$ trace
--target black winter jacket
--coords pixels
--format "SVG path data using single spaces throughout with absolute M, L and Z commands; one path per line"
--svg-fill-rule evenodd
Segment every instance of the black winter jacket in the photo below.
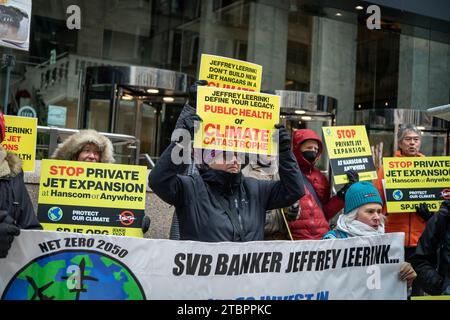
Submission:
M 175 206 L 178 214 L 180 229 L 180 239 L 209 242 L 234 241 L 248 241 L 263 240 L 266 211 L 291 205 L 304 195 L 303 180 L 296 161 L 291 151 L 284 152 L 279 154 L 279 181 L 265 181 L 244 177 L 240 174 L 230 174 L 225 172 L 210 169 L 200 175 L 188 176 L 179 175 L 185 170 L 179 168 L 186 165 L 175 165 L 171 160 L 171 153 L 176 144 L 172 142 L 170 146 L 165 150 L 149 175 L 149 185 L 156 194 L 164 201 Z M 232 209 L 236 208 L 244 234 L 244 239 L 240 239 L 238 229 L 234 226 L 221 202 L 219 196 Z M 179 118 L 189 114 L 185 108 Z
M 419 240 L 415 253 L 411 258 L 412 265 L 417 274 L 417 280 L 426 293 L 433 295 L 441 295 L 445 289 L 450 290 L 450 216 L 447 209 L 441 205 L 441 209 L 428 221 L 425 229 Z
M 17 224 L 22 229 L 42 229 L 38 221 L 34 211 L 33 206 L 24 183 L 24 175 L 21 169 L 21 162 L 15 155 L 9 154 L 3 161 L 7 161 L 11 172 L 8 174 L 0 177 L 0 210 L 7 211 L 9 215 L 13 217 Z M 4 149 L 1 148 L 0 152 L 5 153 Z
M 23 173 L 21 173 L 14 177 L 5 178 L 5 177 L 0 178 L 0 195 L 1 199 L 0 210 L 6 211 L 15 219 L 18 226 L 22 229 L 42 229 L 37 219 L 29 196 L 23 180 Z M 13 202 L 19 203 L 14 206 Z

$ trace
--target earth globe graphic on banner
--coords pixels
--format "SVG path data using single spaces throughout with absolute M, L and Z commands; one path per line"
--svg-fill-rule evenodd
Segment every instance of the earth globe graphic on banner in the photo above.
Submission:
M 145 294 L 142 287 L 132 272 L 123 264 L 116 259 L 94 251 L 70 251 L 66 250 L 37 258 L 28 264 L 17 273 L 8 284 L 1 298 L 3 300 L 145 300 Z

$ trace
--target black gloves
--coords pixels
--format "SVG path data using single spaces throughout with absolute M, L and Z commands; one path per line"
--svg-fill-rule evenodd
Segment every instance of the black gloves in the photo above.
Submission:
M 15 225 L 12 217 L 8 215 L 7 211 L 0 211 L 0 258 L 5 258 L 7 255 L 15 236 L 18 236 L 20 233 L 20 228 Z
M 182 123 L 182 127 L 188 131 L 190 133 L 191 137 L 191 141 L 193 141 L 194 137 L 195 126 L 195 122 L 200 122 L 203 120 L 196 114 L 191 114 L 189 115 L 183 119 Z
M 289 133 L 284 126 L 285 125 L 280 124 L 276 124 L 274 128 L 279 129 L 278 132 L 278 141 L 279 151 L 280 153 L 284 152 L 292 150 L 291 149 L 291 137 Z
M 142 222 L 142 227 L 141 225 L 142 231 L 145 234 L 148 230 L 150 226 L 151 220 L 149 216 L 145 215 L 144 216 Z
M 345 172 L 348 178 L 349 182 L 346 184 L 337 192 L 337 196 L 343 200 L 345 200 L 345 194 L 352 184 L 358 182 L 359 180 L 359 175 L 357 171 L 353 170 L 349 170 Z
M 425 222 L 429 220 L 433 215 L 429 210 L 427 204 L 425 203 L 420 203 L 416 208 L 416 212 Z
M 189 90 L 189 103 L 192 107 L 196 109 L 197 97 L 197 90 L 198 86 L 204 86 L 208 85 L 208 81 L 204 80 L 196 80 L 191 86 Z
M 352 184 L 358 182 L 359 182 L 359 175 L 357 171 L 353 170 L 349 170 L 345 172 L 349 180 L 349 183 Z
M 286 218 L 289 222 L 297 220 L 300 216 L 301 209 L 300 208 L 298 202 L 295 203 L 289 207 L 286 213 Z

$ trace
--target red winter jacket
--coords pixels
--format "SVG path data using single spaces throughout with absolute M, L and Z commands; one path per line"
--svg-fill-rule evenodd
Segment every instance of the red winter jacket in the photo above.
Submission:
M 321 156 L 323 148 L 322 141 L 312 129 L 302 129 L 294 131 L 293 138 L 293 151 L 303 175 L 309 180 L 322 204 L 323 212 L 320 208 L 313 196 L 305 184 L 305 195 L 299 199 L 299 204 L 301 208 L 300 216 L 298 220 L 289 223 L 293 239 L 296 240 L 321 240 L 324 234 L 330 230 L 328 221 L 336 215 L 344 206 L 344 201 L 336 196 L 330 198 L 330 186 L 326 177 L 314 166 Z M 319 151 L 317 156 L 312 164 L 304 158 L 300 150 L 300 145 L 306 140 L 317 140 L 319 144 Z

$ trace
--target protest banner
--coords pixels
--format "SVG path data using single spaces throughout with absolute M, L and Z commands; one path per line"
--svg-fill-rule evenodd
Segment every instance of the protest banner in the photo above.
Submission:
M 444 295 L 440 296 L 411 296 L 411 300 L 450 300 L 450 296 L 448 295 Z
M 29 42 L 32 0 L 2 0 L 0 3 L 0 10 L 2 14 L 2 19 L 0 19 L 0 26 L 1 30 L 0 41 L 0 46 L 27 51 L 29 50 Z
M 194 140 L 194 148 L 219 150 L 276 155 L 277 153 L 276 143 L 272 136 L 276 129 L 274 126 L 279 122 L 280 104 L 280 97 L 275 95 L 248 92 L 210 87 L 199 87 L 197 94 L 197 114 L 202 118 L 201 129 L 195 133 Z
M 336 184 L 343 184 L 349 182 L 345 172 L 349 170 L 354 170 L 358 172 L 360 181 L 377 179 L 377 175 L 373 160 L 370 146 L 365 126 L 334 126 L 332 127 L 323 127 L 324 138 L 333 174 L 334 180 Z
M 2 143 L 2 145 L 5 150 L 15 154 L 22 160 L 22 169 L 26 172 L 34 172 L 35 168 L 36 141 L 37 137 L 37 118 L 21 117 L 6 115 L 4 115 L 6 128 L 5 135 L 5 139 Z
M 0 259 L 0 295 L 2 299 L 60 299 L 73 300 L 104 299 L 187 299 L 191 300 L 208 299 L 247 300 L 296 300 L 377 299 L 382 300 L 407 298 L 406 282 L 400 280 L 398 275 L 404 255 L 404 233 L 392 233 L 384 235 L 320 241 L 267 241 L 240 243 L 225 242 L 221 243 L 143 239 L 110 236 L 24 230 L 14 241 L 6 259 Z
M 199 75 L 199 80 L 208 80 L 208 86 L 214 86 L 212 87 L 247 91 L 260 92 L 262 76 L 262 66 L 252 63 L 235 59 L 205 54 L 202 54 Z
M 431 212 L 436 212 L 439 208 L 443 200 L 450 199 L 450 157 L 383 157 L 385 194 L 387 203 L 387 211 L 395 213 L 404 212 L 415 212 L 415 208 L 421 203 L 426 203 Z
M 42 160 L 38 204 L 38 218 L 45 230 L 51 230 L 71 232 L 130 236 L 143 237 L 141 226 L 145 208 L 147 167 L 141 166 L 54 160 Z

